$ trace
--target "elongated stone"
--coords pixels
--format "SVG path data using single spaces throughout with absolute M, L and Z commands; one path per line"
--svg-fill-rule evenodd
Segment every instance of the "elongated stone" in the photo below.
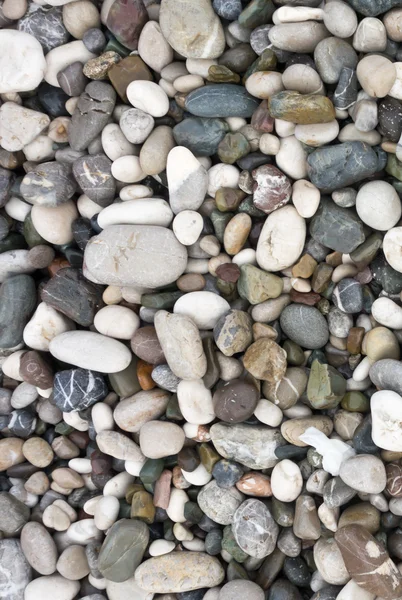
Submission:
M 348 525 L 338 530 L 335 534 L 335 540 L 340 550 L 348 572 L 358 585 L 370 592 L 386 600 L 394 600 L 402 595 L 402 576 L 386 550 L 362 525 Z
M 242 550 L 252 557 L 259 558 L 263 558 L 274 551 L 279 532 L 279 528 L 272 516 L 269 510 L 262 501 L 254 499 L 248 499 L 239 506 L 234 515 L 232 528 L 236 541 Z
M 91 238 L 85 249 L 85 266 L 88 271 L 98 282 L 111 285 L 154 288 L 163 286 L 173 282 L 184 272 L 187 262 L 187 250 L 177 240 L 172 231 L 162 227 L 154 226 L 130 225 L 112 225 L 103 230 L 99 235 Z
M 135 572 L 135 580 L 142 590 L 153 593 L 164 594 L 182 593 L 203 588 L 210 588 L 218 585 L 223 581 L 225 573 L 218 559 L 201 552 L 184 552 L 174 552 L 161 556 L 152 558 L 144 562 Z
M 194 90 L 186 97 L 185 104 L 186 110 L 195 116 L 204 117 L 226 118 L 227 117 L 240 117 L 249 118 L 258 107 L 259 103 L 257 99 L 252 97 L 243 87 L 230 84 L 213 84 Z
M 289 91 L 282 91 L 271 96 L 268 103 L 269 111 L 272 117 L 298 124 L 304 124 L 327 123 L 335 119 L 335 110 L 331 101 L 325 96 L 314 94 L 301 94 L 297 92 Z
M 28 275 L 22 274 L 6 279 L 0 288 L 0 348 L 12 348 L 20 344 L 23 339 L 23 330 L 36 306 L 36 291 L 34 279 Z
M 134 575 L 134 573 L 141 561 L 149 540 L 149 531 L 147 526 L 144 522 L 134 519 L 122 519 L 113 525 L 109 532 L 102 546 L 99 556 L 98 567 L 103 576 L 109 580 L 119 582 L 125 581 Z

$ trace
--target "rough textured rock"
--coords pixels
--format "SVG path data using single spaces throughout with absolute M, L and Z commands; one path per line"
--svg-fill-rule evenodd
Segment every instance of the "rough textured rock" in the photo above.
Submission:
M 235 539 L 244 552 L 256 558 L 262 558 L 270 554 L 274 551 L 279 532 L 279 528 L 271 515 L 269 510 L 262 501 L 253 499 L 248 499 L 239 506 L 234 515 L 232 527 Z

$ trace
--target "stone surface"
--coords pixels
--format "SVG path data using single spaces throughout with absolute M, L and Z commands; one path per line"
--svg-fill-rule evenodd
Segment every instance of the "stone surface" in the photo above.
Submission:
M 0 542 L 0 559 L 2 568 L 0 574 L 0 593 L 9 600 L 24 600 L 24 592 L 26 587 L 32 578 L 32 570 L 22 550 L 20 541 L 16 539 L 2 539 Z
M 104 577 L 111 581 L 122 582 L 133 576 L 136 569 L 141 562 L 146 547 L 149 539 L 149 532 L 145 523 L 135 519 L 123 519 L 113 525 L 109 531 L 106 539 L 102 546 L 99 556 L 98 568 Z
M 187 261 L 187 251 L 176 239 L 172 232 L 161 227 L 136 225 L 113 225 L 108 227 L 97 236 L 92 237 L 85 250 L 85 264 L 88 271 L 97 281 L 111 285 L 148 287 L 153 288 L 169 284 L 176 280 L 184 271 Z
M 219 419 L 228 423 L 239 423 L 248 419 L 253 413 L 256 407 L 259 395 L 255 386 L 249 382 L 238 379 L 235 379 L 218 386 L 213 396 L 214 410 L 216 415 Z
M 316 308 L 300 304 L 293 304 L 284 308 L 281 315 L 280 320 L 282 329 L 291 340 L 303 347 L 311 349 L 315 349 L 323 347 L 327 342 L 329 337 L 328 326 L 326 320 Z
M 202 511 L 212 520 L 222 525 L 228 525 L 232 523 L 235 512 L 241 504 L 244 496 L 234 487 L 225 489 L 218 486 L 216 481 L 212 481 L 205 486 L 201 490 L 197 500 Z
M 275 548 L 277 537 L 279 532 L 279 528 L 273 519 L 268 509 L 262 501 L 253 499 L 249 499 L 241 504 L 234 514 L 232 527 L 235 538 L 237 542 L 244 552 L 256 558 L 262 558 L 272 553 Z
M 272 467 L 278 462 L 275 453 L 276 448 L 285 444 L 285 441 L 278 430 L 273 429 L 261 426 L 251 426 L 244 424 L 229 425 L 222 423 L 218 423 L 211 426 L 210 433 L 212 442 L 221 456 L 238 462 L 250 468 L 259 470 Z
M 53 397 L 56 405 L 64 412 L 79 411 L 87 408 L 96 402 L 104 399 L 108 392 L 104 379 L 98 373 L 83 369 L 74 369 L 67 371 L 59 371 L 56 375 L 54 381 Z
M 11 29 L 2 29 L 0 32 L 0 70 L 1 74 L 0 85 L 0 93 L 4 94 L 16 92 L 23 92 L 33 90 L 39 85 L 43 78 L 45 72 L 46 64 L 42 47 L 35 37 L 24 31 L 19 31 Z
M 25 524 L 21 532 L 21 548 L 26 559 L 33 569 L 42 575 L 50 575 L 56 571 L 57 551 L 56 546 L 50 534 L 42 524 L 33 522 Z
M 208 117 L 223 118 L 231 116 L 240 117 L 251 117 L 255 109 L 258 109 L 258 100 L 252 97 L 243 87 L 230 84 L 212 84 L 190 92 L 186 98 L 185 103 L 185 109 L 193 115 L 200 117 Z
M 28 275 L 20 274 L 6 280 L 0 287 L 0 348 L 14 348 L 22 342 L 24 329 L 35 307 L 36 300 L 36 296 L 34 280 Z
M 71 123 L 68 132 L 69 142 L 73 150 L 80 151 L 87 149 L 90 144 L 101 132 L 108 122 L 114 108 L 116 100 L 116 93 L 111 85 L 100 81 L 94 81 L 87 85 L 84 92 L 80 96 L 76 108 L 72 116 Z
M 50 121 L 49 117 L 44 113 L 29 109 L 12 102 L 5 102 L 0 109 L 0 146 L 7 151 L 13 152 L 21 150 L 30 143 L 49 125 Z M 0 33 L 5 33 L 2 29 Z
M 310 232 L 313 238 L 318 242 L 334 250 L 344 253 L 350 253 L 363 243 L 365 238 L 363 230 L 363 223 L 352 213 L 347 209 L 338 206 L 329 199 L 325 198 L 321 200 L 318 210 L 313 219 L 310 225 Z

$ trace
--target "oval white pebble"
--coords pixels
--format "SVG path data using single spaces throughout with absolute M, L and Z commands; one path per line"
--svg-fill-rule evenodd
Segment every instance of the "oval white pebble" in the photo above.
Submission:
M 197 291 L 185 294 L 177 300 L 174 306 L 173 312 L 177 314 L 182 314 L 190 317 L 195 323 L 199 329 L 213 329 L 222 315 L 230 310 L 230 305 L 225 299 L 212 292 L 206 291 Z
M 99 226 L 104 229 L 110 225 L 123 224 L 146 225 L 156 225 L 164 227 L 168 227 L 173 219 L 173 213 L 169 205 L 165 200 L 158 198 L 130 200 L 125 202 L 115 203 L 105 208 L 99 213 L 98 220 Z
M 112 164 L 111 171 L 113 176 L 119 181 L 126 183 L 135 183 L 145 178 L 146 174 L 142 170 L 140 165 L 140 161 L 138 157 L 133 155 L 126 156 L 122 156 L 116 160 Z
M 279 500 L 285 502 L 292 502 L 300 495 L 303 485 L 303 480 L 299 466 L 295 462 L 285 459 L 276 464 L 271 475 L 271 484 L 273 495 Z
M 176 545 L 173 541 L 169 541 L 164 539 L 157 539 L 152 542 L 149 547 L 148 551 L 150 555 L 154 557 L 159 556 L 170 553 L 175 549 Z
M 95 507 L 94 518 L 95 524 L 98 529 L 102 531 L 106 531 L 108 529 L 114 524 L 118 517 L 120 506 L 119 500 L 114 496 L 109 495 L 101 498 L 97 503 Z
M 356 210 L 361 220 L 370 227 L 376 230 L 383 231 L 387 231 L 397 224 L 401 216 L 402 211 L 401 202 L 398 194 L 392 185 L 384 181 L 376 180 L 367 183 L 360 188 L 356 198 Z
M 135 331 L 139 328 L 140 322 L 138 315 L 129 308 L 117 305 L 111 305 L 101 308 L 96 314 L 94 320 L 94 327 L 102 334 L 113 338 L 129 340 L 134 335 Z
M 169 111 L 169 99 L 165 91 L 157 84 L 153 82 L 142 80 L 138 80 L 136 81 L 132 81 L 128 86 L 126 92 L 129 102 L 136 108 L 140 109 L 154 117 L 162 117 Z
M 198 239 L 202 231 L 204 224 L 201 214 L 192 210 L 183 210 L 176 215 L 173 222 L 173 231 L 179 242 L 186 246 L 194 244 Z

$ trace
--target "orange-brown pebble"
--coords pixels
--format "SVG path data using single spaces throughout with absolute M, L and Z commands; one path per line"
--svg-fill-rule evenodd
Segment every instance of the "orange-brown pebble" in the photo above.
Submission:
M 313 257 L 308 254 L 304 254 L 300 259 L 292 268 L 292 273 L 293 277 L 300 277 L 305 279 L 311 277 L 317 265 L 317 261 Z
M 349 331 L 347 339 L 347 351 L 353 354 L 359 354 L 361 351 L 362 342 L 365 334 L 365 329 L 362 327 L 352 327 Z
M 137 364 L 137 374 L 138 380 L 142 390 L 147 391 L 153 389 L 156 385 L 151 376 L 152 371 L 154 366 L 140 359 Z
M 267 337 L 271 339 L 276 340 L 278 333 L 275 328 L 267 324 L 255 322 L 252 327 L 253 333 L 254 341 L 264 337 Z
M 270 478 L 268 476 L 258 472 L 251 472 L 244 474 L 236 484 L 237 489 L 243 493 L 249 496 L 256 497 L 268 497 L 272 496 L 272 491 L 270 482 Z
M 241 250 L 247 239 L 251 229 L 252 223 L 251 217 L 245 213 L 237 213 L 228 223 L 224 232 L 224 247 L 226 253 L 232 256 L 236 254 Z
M 336 267 L 342 264 L 342 254 L 339 252 L 337 252 L 336 251 L 331 253 L 326 256 L 326 263 L 333 267 Z

